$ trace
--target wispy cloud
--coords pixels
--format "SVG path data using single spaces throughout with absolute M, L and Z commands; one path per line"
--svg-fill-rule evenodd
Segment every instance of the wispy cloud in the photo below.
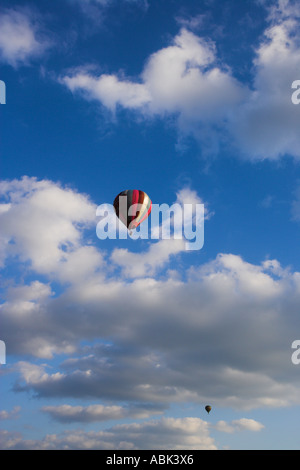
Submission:
M 127 418 L 145 419 L 154 414 L 160 414 L 164 411 L 162 407 L 156 407 L 152 405 L 147 406 L 147 405 L 142 406 L 132 405 L 127 407 L 114 405 L 110 406 L 105 406 L 100 404 L 96 404 L 85 406 L 73 406 L 64 404 L 66 405 L 52 406 L 46 406 L 42 408 L 42 411 L 49 414 L 53 419 L 63 423 L 70 423 L 72 422 L 87 423 L 114 420 L 121 420 Z
M 0 410 L 0 420 L 9 420 L 14 419 L 18 416 L 21 409 L 21 407 L 20 406 L 16 406 L 10 411 L 4 410 Z
M 53 45 L 51 40 L 43 34 L 40 21 L 29 9 L 18 9 L 10 8 L 1 11 L 0 22 L 0 58 L 1 62 L 6 63 L 14 67 L 30 64 L 31 60 L 42 56 L 49 47 Z
M 300 182 L 298 182 L 298 186 L 295 190 L 293 194 L 294 196 L 294 198 L 291 205 L 291 217 L 293 221 L 295 221 L 299 222 L 300 220 Z

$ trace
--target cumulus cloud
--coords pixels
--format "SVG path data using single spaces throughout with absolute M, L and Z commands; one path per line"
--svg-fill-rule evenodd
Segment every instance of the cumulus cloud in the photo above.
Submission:
M 25 440 L 20 433 L 16 433 L 5 431 L 0 431 L 0 437 L 3 449 L 53 449 L 71 449 L 75 449 L 136 450 L 179 450 L 183 449 L 194 450 L 216 450 L 217 446 L 214 440 L 210 435 L 210 430 L 215 429 L 221 432 L 230 433 L 244 431 L 257 432 L 265 427 L 260 423 L 252 419 L 243 418 L 230 422 L 220 421 L 214 426 L 201 419 L 192 417 L 178 418 L 169 418 L 163 417 L 159 419 L 116 425 L 101 431 L 70 430 L 59 434 L 49 434 L 39 440 Z
M 135 447 L 141 449 L 171 449 L 175 450 L 186 449 L 208 449 L 212 450 L 217 448 L 213 440 L 209 435 L 209 430 L 206 422 L 198 418 L 191 418 L 163 418 L 139 424 L 120 425 L 115 427 L 114 431 L 119 435 L 119 439 L 133 441 Z
M 63 189 L 59 185 L 47 180 L 38 181 L 34 178 L 24 177 L 20 180 L 6 181 L 0 182 L 0 194 L 2 201 L 0 213 L 1 221 L 1 238 L 7 256 L 18 256 L 22 262 L 30 262 L 34 270 L 41 273 L 48 273 L 57 271 L 58 265 L 66 263 L 76 263 L 76 256 L 80 258 L 80 253 L 74 254 L 74 250 L 80 246 L 83 227 L 88 228 L 95 219 L 95 205 L 89 201 L 88 197 L 77 193 L 70 189 Z M 2 265 L 5 261 L 4 251 L 2 251 Z M 63 269 L 62 275 L 66 276 L 67 269 Z M 85 249 L 88 257 L 89 250 Z
M 216 404 L 248 409 L 263 406 L 284 406 L 290 403 L 298 403 L 298 382 L 291 363 L 290 340 L 296 327 L 299 296 L 299 274 L 281 270 L 277 262 L 253 265 L 244 261 L 237 255 L 220 255 L 213 261 L 197 269 L 190 270 L 188 281 L 183 282 L 177 279 L 158 280 L 150 279 L 137 279 L 129 284 L 113 281 L 105 284 L 105 291 L 99 286 L 81 285 L 48 307 L 48 324 L 55 310 L 61 320 L 56 323 L 65 339 L 72 338 L 75 345 L 76 337 L 94 339 L 100 336 L 110 338 L 111 345 L 99 344 L 85 349 L 50 373 L 44 367 L 24 362 L 19 365 L 20 379 L 15 390 L 31 390 L 40 396 L 71 397 L 75 398 L 86 397 L 101 399 L 160 404 L 166 407 L 171 402 L 183 403 L 187 401 L 202 403 L 213 399 Z M 68 304 L 72 297 L 72 314 L 77 320 L 71 334 L 67 332 L 64 305 Z M 84 310 L 84 317 L 77 313 Z
M 28 64 L 33 59 L 42 55 L 51 45 L 51 41 L 42 34 L 39 22 L 29 10 L 23 9 L 15 9 L 11 8 L 9 9 L 2 10 L 0 20 L 0 58 L 1 62 L 7 63 L 11 66 L 16 67 L 22 64 Z
M 21 435 L 16 433 L 11 433 L 7 431 L 0 431 L 0 437 L 3 443 L 2 448 L 7 449 L 89 449 L 125 450 L 136 449 L 172 449 L 176 450 L 185 449 L 203 449 L 212 450 L 217 448 L 212 437 L 210 437 L 208 424 L 204 421 L 198 418 L 191 418 L 163 418 L 146 422 L 126 424 L 118 425 L 103 431 L 94 431 L 86 432 L 82 430 L 67 431 L 59 435 L 50 434 L 39 440 L 23 440 Z
M 247 92 L 244 87 L 235 80 L 228 67 L 221 68 L 216 65 L 216 54 L 214 44 L 199 37 L 183 27 L 171 44 L 150 56 L 138 80 L 133 81 L 114 74 L 102 74 L 98 76 L 92 74 L 84 68 L 77 70 L 71 74 L 61 77 L 60 81 L 64 84 L 73 92 L 78 92 L 88 99 L 97 101 L 114 113 L 118 107 L 138 111 L 145 116 L 162 117 L 172 114 L 177 115 L 178 128 L 182 134 L 190 133 L 201 136 L 205 140 L 207 127 L 212 124 L 216 126 L 223 124 L 228 117 L 228 110 L 240 102 Z
M 203 154 L 218 154 L 223 145 L 231 145 L 242 157 L 254 160 L 270 159 L 275 160 L 289 154 L 299 160 L 299 135 L 300 115 L 298 107 L 291 102 L 292 82 L 299 78 L 300 43 L 299 28 L 299 9 L 295 3 L 282 0 L 268 8 L 267 20 L 268 25 L 257 47 L 250 78 L 251 87 L 234 78 L 234 72 L 217 55 L 215 43 L 198 36 L 183 26 L 170 45 L 155 52 L 148 58 L 140 75 L 136 80 L 127 78 L 120 74 L 96 74 L 83 67 L 61 77 L 60 81 L 74 93 L 81 93 L 87 100 L 95 100 L 114 113 L 121 107 L 135 112 L 144 117 L 156 117 L 163 118 L 173 116 L 177 126 L 179 139 L 192 135 L 200 144 Z
M 224 421 L 218 421 L 214 427 L 217 430 L 222 432 L 231 433 L 242 431 L 249 431 L 256 432 L 260 431 L 264 428 L 263 424 L 255 420 L 247 418 L 241 418 L 237 420 L 233 420 L 230 424 Z
M 184 270 L 176 266 L 178 254 L 184 255 L 180 240 L 150 242 L 148 247 L 139 253 L 114 249 L 105 253 L 83 235 L 95 222 L 96 207 L 86 196 L 52 182 L 25 179 L 2 182 L 0 186 L 4 205 L 0 214 L 2 239 L 6 242 L 2 262 L 7 263 L 8 257 L 14 255 L 15 268 L 22 272 L 22 280 L 12 282 L 4 287 L 1 315 L 1 331 L 10 354 L 29 355 L 16 365 L 18 379 L 15 384 L 15 391 L 29 391 L 41 397 L 92 399 L 104 406 L 121 406 L 120 402 L 165 409 L 172 403 L 194 402 L 199 404 L 213 400 L 216 405 L 248 409 L 263 406 L 283 406 L 299 402 L 297 374 L 291 361 L 291 345 L 299 320 L 300 274 L 284 267 L 276 259 L 253 264 L 234 254 L 220 254 L 210 261 Z M 63 352 L 65 359 L 51 368 L 28 359 L 50 359 Z M 201 201 L 195 192 L 185 190 L 178 193 L 177 201 Z M 167 275 L 171 263 L 174 276 Z M 164 275 L 157 277 L 158 267 Z M 82 416 L 90 415 L 83 409 Z
M 263 429 L 265 426 L 261 423 L 255 420 L 247 418 L 240 418 L 242 419 L 232 421 L 232 424 L 236 430 L 244 430 L 257 432 Z
M 183 239 L 179 240 L 163 240 L 151 245 L 147 252 L 142 253 L 133 253 L 126 249 L 115 249 L 110 257 L 114 263 L 122 268 L 122 272 L 125 277 L 132 278 L 154 276 L 158 270 L 167 264 L 170 260 L 171 256 L 183 252 L 185 248 L 185 243 Z
M 253 90 L 249 99 L 240 106 L 236 111 L 235 117 L 232 122 L 232 131 L 240 148 L 246 156 L 255 159 L 276 159 L 286 154 L 292 155 L 299 160 L 299 135 L 300 115 L 298 107 L 294 105 L 291 100 L 292 93 L 291 84 L 298 78 L 299 72 L 300 49 L 299 34 L 299 20 L 289 16 L 279 21 L 273 21 L 270 27 L 266 29 L 264 36 L 258 49 L 254 64 L 255 72 Z
M 84 241 L 84 232 L 95 225 L 95 206 L 86 195 L 80 194 L 68 188 L 63 188 L 58 184 L 45 180 L 39 181 L 34 178 L 25 177 L 20 180 L 4 181 L 0 183 L 1 202 L 0 206 L 1 232 L 1 267 L 11 264 L 22 277 L 28 270 L 48 277 L 49 282 L 35 280 L 25 285 L 10 285 L 5 294 L 6 302 L 1 305 L 2 325 L 4 329 L 8 328 L 7 341 L 15 344 L 19 353 L 31 353 L 35 350 L 39 357 L 51 357 L 54 351 L 71 351 L 72 347 L 62 336 L 60 345 L 53 346 L 51 338 L 60 336 L 56 329 L 54 318 L 47 320 L 47 303 L 56 294 L 50 285 L 53 280 L 66 285 L 75 284 L 84 279 L 86 283 L 92 275 L 95 282 L 99 271 L 103 265 L 103 256 L 96 248 Z M 30 337 L 23 334 L 30 323 L 32 328 Z

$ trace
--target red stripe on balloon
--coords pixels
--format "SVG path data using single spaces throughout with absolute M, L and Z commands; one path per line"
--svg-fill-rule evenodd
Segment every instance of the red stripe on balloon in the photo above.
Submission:
M 138 204 L 139 200 L 139 190 L 133 190 L 132 199 L 132 205 Z M 133 221 L 136 217 L 136 209 L 135 211 L 131 217 L 131 222 L 133 222 Z M 133 226 L 132 228 L 134 228 Z

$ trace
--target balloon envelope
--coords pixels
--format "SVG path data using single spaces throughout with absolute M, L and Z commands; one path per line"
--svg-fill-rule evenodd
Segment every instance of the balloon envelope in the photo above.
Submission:
M 210 412 L 212 408 L 210 408 L 212 407 L 208 405 L 204 407 L 206 408 L 205 409 L 207 412 L 208 414 Z
M 151 211 L 152 207 L 152 202 L 149 197 L 144 191 L 138 190 L 124 190 L 116 196 L 113 204 L 117 216 L 124 224 L 129 230 L 131 230 L 137 227 L 148 217 Z

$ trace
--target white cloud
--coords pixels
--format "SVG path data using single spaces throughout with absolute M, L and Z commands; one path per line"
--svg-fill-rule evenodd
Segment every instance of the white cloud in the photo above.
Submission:
M 264 427 L 265 426 L 261 423 L 255 420 L 247 418 L 240 418 L 242 419 L 232 421 L 232 425 L 233 425 L 235 429 L 243 431 L 243 430 L 257 432 L 263 429 Z
M 260 431 L 264 428 L 263 424 L 255 420 L 247 418 L 240 418 L 242 419 L 234 420 L 230 423 L 228 423 L 224 421 L 218 421 L 214 427 L 217 431 L 228 433 L 232 433 L 242 431 L 249 431 L 256 432 Z
M 253 265 L 244 261 L 240 256 L 229 254 L 222 255 L 219 255 L 217 263 L 213 262 L 213 268 L 215 272 L 218 262 L 220 267 L 223 272 L 228 270 L 228 273 L 230 277 L 238 279 L 239 289 L 242 294 L 247 297 L 253 295 L 257 298 L 269 298 L 274 299 L 281 294 L 285 286 L 280 284 L 280 282 L 273 279 L 268 271 L 270 265 L 264 264 L 261 266 Z
M 122 450 L 137 449 L 172 449 L 176 450 L 185 449 L 208 449 L 212 450 L 217 448 L 213 439 L 209 434 L 209 429 L 206 422 L 198 418 L 188 418 L 179 419 L 171 418 L 164 418 L 147 422 L 118 425 L 103 431 L 94 431 L 86 432 L 82 430 L 67 431 L 61 434 L 52 434 L 46 435 L 42 440 L 23 440 L 21 435 L 16 433 L 11 433 L 7 431 L 0 431 L 0 437 L 3 443 L 2 448 L 9 449 L 82 449 L 86 450 L 91 449 Z
M 75 284 L 80 282 L 83 280 L 87 281 L 89 278 L 94 279 L 95 275 L 99 269 L 103 270 L 105 266 L 104 255 L 95 247 L 90 245 L 88 246 L 81 246 L 72 251 L 65 253 L 63 259 L 60 263 L 57 272 L 57 279 L 64 282 Z
M 195 190 L 185 187 L 177 192 L 175 203 L 170 206 L 165 205 L 168 210 L 164 211 L 163 204 L 159 207 L 161 211 L 163 220 L 159 220 L 159 216 L 158 211 L 154 217 L 154 212 L 158 209 L 158 205 L 153 206 L 151 216 L 151 231 L 148 227 L 148 232 L 152 238 L 157 239 L 161 238 L 159 242 L 152 243 L 146 252 L 132 253 L 125 249 L 116 249 L 112 252 L 111 259 L 114 263 L 122 268 L 122 273 L 125 277 L 132 278 L 154 276 L 169 263 L 173 255 L 177 255 L 187 249 L 186 234 L 183 226 L 184 222 L 184 204 L 192 205 L 191 218 L 193 233 L 193 238 L 200 238 L 200 224 L 203 228 L 202 212 L 196 210 L 197 205 L 204 205 L 204 218 L 208 220 L 212 217 L 213 213 L 208 210 L 207 206 L 199 196 Z M 197 230 L 194 229 L 197 225 Z
M 171 45 L 158 51 L 150 56 L 138 80 L 134 81 L 113 75 L 103 74 L 97 77 L 84 69 L 65 76 L 60 79 L 72 92 L 80 92 L 88 99 L 99 101 L 102 105 L 114 112 L 118 106 L 139 111 L 145 116 L 163 116 L 175 113 L 178 117 L 177 121 L 179 130 L 184 134 L 189 133 L 205 137 L 205 128 L 213 123 L 222 124 L 228 117 L 228 111 L 242 100 L 247 90 L 234 79 L 228 67 L 221 68 L 216 65 L 216 52 L 213 44 L 182 28 L 180 32 L 174 39 Z
M 226 118 L 227 108 L 240 101 L 243 95 L 243 89 L 233 77 L 228 69 L 222 70 L 216 66 L 216 55 L 214 45 L 183 28 L 174 39 L 173 44 L 153 54 L 149 59 L 142 74 L 143 79 L 152 96 L 152 100 L 149 108 L 153 114 L 179 113 L 181 125 L 195 123 L 202 120 L 208 121 Z
M 60 80 L 73 92 L 78 92 L 88 99 L 95 100 L 114 113 L 119 106 L 134 111 L 144 117 L 173 117 L 177 127 L 179 140 L 191 135 L 200 144 L 203 155 L 219 153 L 222 145 L 230 143 L 235 151 L 243 157 L 251 160 L 264 159 L 276 160 L 288 154 L 299 160 L 300 139 L 299 135 L 300 117 L 299 106 L 293 105 L 291 100 L 292 92 L 291 86 L 293 81 L 299 79 L 300 46 L 299 25 L 300 18 L 298 5 L 293 2 L 285 0 L 280 0 L 268 8 L 268 26 L 261 37 L 251 71 L 252 83 L 250 87 L 234 78 L 233 71 L 217 57 L 215 45 L 210 41 L 200 37 L 185 28 L 181 29 L 170 45 L 155 52 L 148 58 L 140 75 L 136 80 L 129 79 L 117 74 L 108 74 L 96 75 L 85 69 L 65 75 Z
M 151 97 L 147 89 L 143 84 L 133 83 L 127 80 L 121 81 L 115 76 L 111 75 L 102 75 L 96 78 L 84 72 L 79 72 L 74 76 L 67 76 L 62 79 L 62 81 L 72 92 L 80 90 L 87 99 L 96 99 L 109 109 L 114 112 L 117 106 L 120 105 L 130 109 L 139 108 L 150 101 Z
M 10 354 L 26 354 L 33 358 L 50 359 L 63 352 L 69 359 L 52 369 L 25 360 L 18 365 L 19 377 L 15 390 L 30 390 L 40 396 L 56 397 L 91 398 L 100 402 L 110 399 L 109 407 L 120 401 L 166 408 L 171 403 L 200 403 L 213 401 L 216 406 L 230 406 L 247 409 L 263 406 L 283 406 L 299 402 L 299 383 L 291 357 L 291 343 L 299 325 L 300 274 L 280 266 L 278 260 L 268 260 L 258 264 L 251 263 L 234 254 L 220 254 L 210 262 L 184 270 L 177 265 L 176 253 L 183 255 L 182 240 L 164 240 L 150 244 L 144 251 L 132 253 L 128 250 L 103 253 L 96 245 L 88 244 L 84 236 L 86 228 L 95 225 L 96 206 L 86 196 L 48 181 L 26 178 L 0 184 L 5 206 L 0 215 L 2 237 L 7 241 L 3 255 L 3 264 L 14 253 L 13 266 L 23 275 L 20 284 L 16 280 L 4 287 L 1 315 L 1 331 Z M 189 189 L 178 192 L 177 201 L 201 201 L 200 197 Z M 166 275 L 172 262 L 172 276 Z M 89 346 L 79 347 L 84 340 Z
M 22 64 L 28 64 L 31 59 L 41 56 L 51 44 L 50 40 L 45 38 L 41 33 L 39 23 L 34 18 L 32 13 L 28 10 L 18 10 L 11 8 L 11 9 L 2 10 L 0 20 L 0 58 L 1 62 L 7 63 L 11 66 L 16 67 Z
M 147 277 L 154 276 L 160 268 L 164 267 L 169 261 L 171 256 L 178 254 L 185 250 L 185 243 L 184 239 L 178 240 L 169 239 L 171 240 L 161 240 L 157 243 L 151 244 L 147 252 L 141 253 L 133 253 L 126 249 L 115 249 L 111 255 L 111 259 L 115 265 L 122 267 L 123 276 L 130 278 Z
M 300 291 L 299 274 L 283 270 L 274 262 L 255 266 L 234 255 L 220 255 L 217 259 L 196 270 L 190 270 L 190 276 L 186 282 L 177 279 L 157 280 L 152 278 L 135 280 L 129 284 L 112 279 L 106 283 L 86 284 L 77 286 L 48 307 L 48 324 L 44 325 L 46 331 L 55 314 L 57 319 L 56 326 L 60 334 L 51 340 L 59 344 L 60 338 L 80 339 L 113 338 L 113 343 L 109 346 L 100 343 L 81 352 L 77 356 L 61 365 L 62 373 L 58 370 L 48 374 L 44 369 L 22 363 L 20 380 L 17 390 L 32 390 L 40 396 L 72 397 L 76 398 L 91 397 L 100 399 L 162 404 L 190 402 L 201 403 L 213 400 L 216 405 L 248 409 L 259 407 L 277 407 L 299 402 L 298 383 L 291 361 L 290 338 L 294 336 Z M 66 327 L 69 312 L 64 310 L 72 298 L 72 314 L 77 320 L 71 329 Z M 84 310 L 84 318 L 79 314 Z
M 0 410 L 0 420 L 8 420 L 13 419 L 17 417 L 22 407 L 16 406 L 10 411 L 4 410 Z
M 3 443 L 2 448 L 7 449 L 77 449 L 136 450 L 141 449 L 148 450 L 216 450 L 217 446 L 214 440 L 210 435 L 210 430 L 215 429 L 221 432 L 230 433 L 244 431 L 257 432 L 264 428 L 262 424 L 252 419 L 243 418 L 231 422 L 219 421 L 216 425 L 212 425 L 202 419 L 193 417 L 175 418 L 162 417 L 162 418 L 154 420 L 121 424 L 99 431 L 70 430 L 59 434 L 49 434 L 39 440 L 23 440 L 21 433 L 13 433 L 6 431 L 0 431 L 0 437 Z M 71 407 L 71 414 L 79 407 Z M 179 457 L 178 463 L 182 462 Z M 174 457 L 174 464 L 177 458 Z
M 291 102 L 292 91 L 291 86 L 293 81 L 297 79 L 299 75 L 300 50 L 298 28 L 298 21 L 293 18 L 287 18 L 277 23 L 273 24 L 265 31 L 263 39 L 258 47 L 255 62 L 255 72 L 253 90 L 249 99 L 236 109 L 236 113 L 231 123 L 231 130 L 243 154 L 252 159 L 277 159 L 288 154 L 300 159 L 299 144 L 299 133 L 300 117 L 299 108 Z
M 61 422 L 82 422 L 105 421 L 112 419 L 120 419 L 124 418 L 125 414 L 124 409 L 120 406 L 105 406 L 96 404 L 94 405 L 90 405 L 86 407 L 80 406 L 61 405 L 59 406 L 46 406 L 42 408 L 42 411 L 49 413 L 53 418 Z
M 62 265 L 61 276 L 66 277 L 68 270 L 66 263 L 73 264 L 77 262 L 83 251 L 74 253 L 76 249 L 80 248 L 82 232 L 82 227 L 88 228 L 94 222 L 96 206 L 90 202 L 85 195 L 81 195 L 70 189 L 63 189 L 57 184 L 46 180 L 38 181 L 34 178 L 24 177 L 20 180 L 6 181 L 0 183 L 0 194 L 2 198 L 9 199 L 9 203 L 4 202 L 4 210 L 0 211 L 1 225 L 1 236 L 3 243 L 6 247 L 6 253 L 2 252 L 2 265 L 5 261 L 4 256 L 14 255 L 19 257 L 22 262 L 30 261 L 33 269 L 41 273 L 57 272 L 58 268 Z M 86 247 L 84 253 L 88 258 L 93 250 Z M 72 274 L 69 268 L 70 277 L 76 276 L 76 272 Z M 98 254 L 94 253 L 95 259 L 100 258 Z
M 128 417 L 133 418 L 145 419 L 154 414 L 161 414 L 163 410 L 158 407 L 148 406 L 137 406 L 133 405 L 128 407 L 112 405 L 113 406 L 105 406 L 100 404 L 96 404 L 85 406 L 73 406 L 65 404 L 58 406 L 44 406 L 42 410 L 50 415 L 54 419 L 63 423 L 69 423 L 74 422 L 87 423 L 114 420 L 121 420 Z
M 132 442 L 137 449 L 174 449 L 172 450 L 189 449 L 212 450 L 217 448 L 214 441 L 209 435 L 209 430 L 206 422 L 198 418 L 186 417 L 188 418 L 166 418 L 164 417 L 159 420 L 155 420 L 138 424 L 134 423 L 132 424 L 115 426 L 112 430 L 118 436 L 119 440 L 123 439 L 127 441 Z
M 295 18 L 300 18 L 300 8 L 298 2 L 294 0 L 277 0 L 277 2 L 266 6 L 268 12 L 268 16 L 271 21 L 280 21 L 283 19 L 294 17 Z
M 40 366 L 23 361 L 21 361 L 18 365 L 21 372 L 22 376 L 26 383 L 35 384 L 48 382 L 46 383 L 53 382 L 60 380 L 64 376 L 61 373 L 47 374 L 44 369 L 44 366 Z
M 214 212 L 210 211 L 209 208 L 209 204 L 206 202 L 200 197 L 199 196 L 196 191 L 189 188 L 189 187 L 185 187 L 183 188 L 177 192 L 176 197 L 176 202 L 180 203 L 181 205 L 188 204 L 193 204 L 191 205 L 195 206 L 198 204 L 203 204 L 204 206 L 204 216 L 206 220 L 209 220 L 214 214 Z

